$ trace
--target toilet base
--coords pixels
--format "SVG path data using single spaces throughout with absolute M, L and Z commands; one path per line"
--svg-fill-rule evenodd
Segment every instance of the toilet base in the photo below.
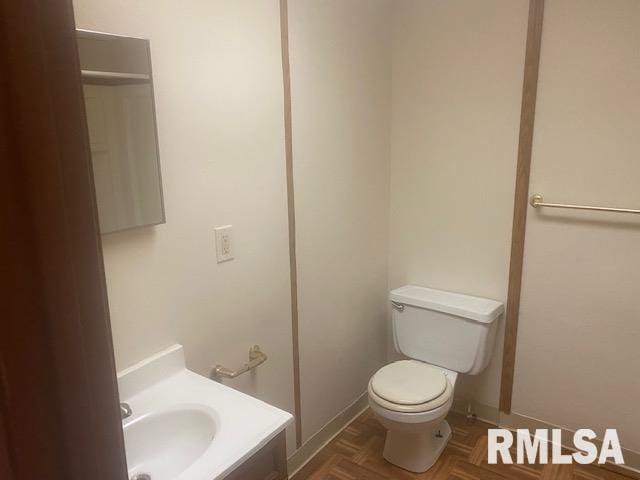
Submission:
M 446 446 L 451 436 L 451 428 L 447 422 L 443 421 L 437 428 L 422 433 L 418 433 L 395 430 L 388 430 L 386 437 L 383 456 L 386 460 L 395 465 L 406 470 L 416 473 L 421 473 L 426 471 L 433 466 Z

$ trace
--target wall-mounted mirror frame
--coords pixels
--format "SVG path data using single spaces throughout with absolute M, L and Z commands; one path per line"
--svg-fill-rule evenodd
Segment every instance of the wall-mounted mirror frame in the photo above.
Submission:
M 115 34 L 85 30 L 76 31 L 85 101 L 85 108 L 91 146 L 93 169 L 101 233 L 106 234 L 139 227 L 157 225 L 166 222 L 163 194 L 153 77 L 149 40 Z

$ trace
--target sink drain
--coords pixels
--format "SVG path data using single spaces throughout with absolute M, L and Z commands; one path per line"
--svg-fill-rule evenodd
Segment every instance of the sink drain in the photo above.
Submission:
M 137 474 L 133 476 L 132 476 L 130 480 L 151 480 L 151 476 L 147 474 L 143 473 L 139 474 Z

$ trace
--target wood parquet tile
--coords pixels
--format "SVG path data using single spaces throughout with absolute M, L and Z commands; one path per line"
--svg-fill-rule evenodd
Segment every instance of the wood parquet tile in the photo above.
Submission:
M 447 419 L 452 427 L 452 437 L 441 457 L 433 468 L 422 474 L 414 474 L 394 466 L 383 459 L 382 454 L 386 431 L 379 423 L 371 411 L 367 410 L 346 428 L 294 476 L 290 480 L 627 480 L 633 478 L 591 465 L 488 465 L 487 460 L 487 429 L 493 426 L 480 421 L 468 426 L 465 416 L 451 412 Z

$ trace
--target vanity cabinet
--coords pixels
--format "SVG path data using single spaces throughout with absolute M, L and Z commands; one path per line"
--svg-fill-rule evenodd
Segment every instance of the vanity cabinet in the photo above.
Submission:
M 285 432 L 283 431 L 273 439 L 250 458 L 225 478 L 225 480 L 288 480 L 287 472 Z

